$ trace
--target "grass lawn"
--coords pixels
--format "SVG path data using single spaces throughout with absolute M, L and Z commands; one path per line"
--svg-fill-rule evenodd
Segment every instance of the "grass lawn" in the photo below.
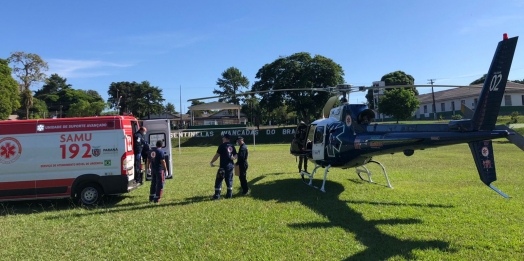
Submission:
M 216 168 L 208 167 L 216 148 L 182 148 L 182 155 L 175 150 L 175 178 L 167 181 L 162 202 L 157 205 L 147 203 L 149 182 L 144 186 L 126 195 L 107 198 L 103 205 L 90 209 L 76 207 L 67 200 L 14 202 L 0 204 L 0 233 L 3 243 L 0 252 L 1 260 L 408 260 L 522 260 L 524 256 L 524 179 L 522 172 L 522 152 L 513 145 L 495 143 L 494 147 L 499 180 L 493 184 L 513 198 L 506 200 L 487 187 L 479 179 L 467 144 L 417 151 L 410 158 L 401 154 L 387 155 L 375 158 L 386 166 L 394 189 L 361 181 L 353 170 L 330 169 L 325 193 L 303 184 L 297 172 L 297 164 L 287 145 L 264 145 L 250 146 L 248 178 L 251 188 L 250 196 L 239 196 L 240 184 L 235 176 L 235 198 L 211 201 Z M 374 181 L 384 185 L 384 177 L 375 171 Z M 322 173 L 314 179 L 314 185 L 321 186 Z

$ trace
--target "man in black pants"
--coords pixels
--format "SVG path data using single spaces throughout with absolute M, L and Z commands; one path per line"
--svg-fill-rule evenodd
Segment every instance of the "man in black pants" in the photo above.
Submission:
M 210 163 L 211 167 L 215 167 L 213 163 L 220 157 L 220 163 L 215 182 L 215 193 L 213 199 L 215 200 L 220 198 L 221 188 L 224 179 L 227 187 L 227 191 L 226 198 L 232 198 L 233 177 L 234 161 L 237 157 L 237 153 L 235 148 L 230 142 L 230 135 L 226 133 L 222 137 L 222 144 L 218 148 L 215 155 Z
M 141 167 L 141 158 L 143 147 L 147 144 L 146 137 L 145 137 L 147 129 L 145 127 L 141 127 L 134 135 L 134 151 L 135 161 L 134 168 L 135 182 L 138 183 L 142 184 L 143 182 L 142 172 Z
M 165 179 L 165 173 L 164 173 L 167 168 L 166 163 L 164 157 L 164 153 L 161 149 L 164 143 L 159 139 L 156 143 L 156 148 L 149 151 L 148 160 L 149 164 L 148 168 L 151 169 L 152 181 L 151 180 L 150 194 L 149 201 L 151 202 L 158 203 L 162 195 Z
M 242 191 L 242 195 L 247 195 L 249 190 L 246 175 L 247 177 L 248 161 L 247 163 L 248 155 L 248 149 L 246 145 L 242 136 L 237 137 L 237 142 L 239 146 L 238 155 L 238 159 L 236 163 L 239 167 L 239 178 L 243 192 Z
M 306 144 L 306 139 L 307 125 L 302 121 L 301 121 L 295 134 L 295 137 L 299 143 L 302 151 L 304 151 L 307 149 L 301 144 Z M 301 155 L 300 157 L 299 155 L 298 172 L 301 173 L 302 171 L 302 166 L 304 167 L 304 171 L 307 172 L 307 166 L 308 160 L 306 155 Z

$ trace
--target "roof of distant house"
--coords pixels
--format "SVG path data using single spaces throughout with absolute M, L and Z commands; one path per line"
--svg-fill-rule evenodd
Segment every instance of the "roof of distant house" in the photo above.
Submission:
M 465 87 L 457 88 L 441 91 L 434 92 L 435 102 L 447 101 L 465 98 L 479 96 L 483 84 L 477 84 L 475 85 L 471 85 L 471 87 Z M 505 93 L 524 93 L 524 84 L 517 83 L 508 81 L 506 86 Z M 419 95 L 417 97 L 422 104 L 432 103 L 433 101 L 431 93 Z

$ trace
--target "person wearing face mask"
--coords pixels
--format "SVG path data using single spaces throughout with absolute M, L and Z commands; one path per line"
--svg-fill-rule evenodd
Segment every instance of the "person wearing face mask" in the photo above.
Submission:
M 243 136 L 239 136 L 237 139 L 237 143 L 239 146 L 237 161 L 235 165 L 239 165 L 239 178 L 242 189 L 242 195 L 247 195 L 249 190 L 248 184 L 247 181 L 247 177 L 248 161 L 247 163 L 248 155 L 248 150 L 247 146 L 244 142 Z
M 147 143 L 146 138 L 146 134 L 147 130 L 145 127 L 141 127 L 134 135 L 134 151 L 135 161 L 134 168 L 135 182 L 138 184 L 143 184 L 143 179 L 141 167 L 141 160 L 142 152 L 144 147 Z

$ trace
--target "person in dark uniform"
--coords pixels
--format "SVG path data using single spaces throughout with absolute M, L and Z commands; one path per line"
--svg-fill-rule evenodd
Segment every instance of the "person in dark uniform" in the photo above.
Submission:
M 298 129 L 295 135 L 300 144 L 300 149 L 305 152 L 306 148 L 302 145 L 306 143 L 306 138 L 307 126 L 302 120 L 299 125 Z M 308 160 L 306 155 L 300 155 L 299 158 L 298 168 L 299 174 L 302 170 L 302 166 L 304 167 L 304 171 L 307 172 L 307 168 Z
M 234 161 L 237 157 L 237 153 L 235 148 L 230 142 L 230 135 L 226 133 L 222 137 L 222 144 L 218 148 L 215 155 L 210 163 L 211 167 L 214 167 L 214 162 L 220 157 L 220 163 L 219 168 L 215 181 L 215 193 L 212 199 L 219 199 L 222 185 L 222 181 L 225 180 L 227 188 L 226 198 L 232 198 L 233 177 Z
M 141 157 L 143 148 L 147 143 L 145 136 L 147 131 L 146 127 L 141 127 L 138 132 L 137 131 L 134 135 L 134 143 L 135 165 L 135 173 L 134 171 L 135 177 L 135 182 L 138 183 L 142 184 L 143 180 L 141 168 Z
M 248 161 L 247 163 L 248 155 L 248 150 L 247 146 L 244 142 L 244 140 L 242 136 L 237 137 L 237 142 L 239 146 L 238 155 L 238 159 L 235 165 L 239 165 L 239 178 L 242 189 L 242 195 L 247 195 L 249 189 L 247 181 L 247 177 Z
M 167 170 L 166 162 L 164 158 L 164 153 L 161 149 L 164 143 L 160 140 L 157 140 L 155 148 L 149 151 L 148 158 L 149 165 L 148 168 L 151 169 L 152 180 L 151 181 L 149 201 L 151 202 L 158 203 L 162 195 L 165 179 L 165 170 Z
M 148 155 L 149 157 L 149 152 L 151 149 L 150 144 L 145 143 L 143 148 L 142 150 L 141 157 L 145 163 L 144 166 L 146 166 L 146 180 L 149 181 L 152 179 L 151 174 L 149 167 L 149 160 Z

